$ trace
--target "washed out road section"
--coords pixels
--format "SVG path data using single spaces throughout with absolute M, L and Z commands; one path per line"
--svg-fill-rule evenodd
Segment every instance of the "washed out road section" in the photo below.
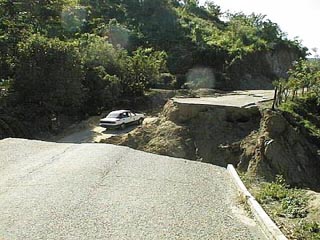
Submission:
M 225 168 L 202 163 L 156 155 L 118 146 L 103 144 L 82 144 L 54 143 L 17 139 L 0 140 L 0 239 L 141 239 L 265 239 L 257 224 L 245 214 L 237 202 L 237 192 Z
M 174 102 L 184 104 L 197 104 L 217 106 L 232 107 L 237 107 L 242 108 L 255 106 L 260 103 L 272 100 L 274 96 L 274 90 L 248 90 L 244 91 L 234 91 L 224 95 L 212 97 L 189 98 L 173 98 Z

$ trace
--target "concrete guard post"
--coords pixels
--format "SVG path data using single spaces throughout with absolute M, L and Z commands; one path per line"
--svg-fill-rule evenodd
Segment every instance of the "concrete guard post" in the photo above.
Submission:
M 243 183 L 240 178 L 232 164 L 228 164 L 227 169 L 238 189 L 240 193 L 240 195 L 244 197 L 252 212 L 265 234 L 269 239 L 276 240 L 287 240 L 287 239 L 277 226 L 271 219 L 263 209 L 256 199 L 252 196 Z

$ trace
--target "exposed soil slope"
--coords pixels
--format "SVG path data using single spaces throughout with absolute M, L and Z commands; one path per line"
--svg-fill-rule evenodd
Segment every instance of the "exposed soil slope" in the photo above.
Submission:
M 213 106 L 201 104 L 184 104 L 169 100 L 164 107 L 162 112 L 158 118 L 127 134 L 110 138 L 103 142 L 129 146 L 136 149 L 154 153 L 206 162 L 222 166 L 231 163 L 246 172 L 263 177 L 268 180 L 273 180 L 277 174 L 283 175 L 289 184 L 298 186 L 305 185 L 316 190 L 320 184 L 320 158 L 317 144 L 313 142 L 300 130 L 289 123 L 284 116 L 280 113 L 265 109 L 263 110 L 256 106 L 247 108 L 226 106 Z
M 162 112 L 157 120 L 133 131 L 129 134 L 122 136 L 113 137 L 103 142 L 130 146 L 137 149 L 155 153 L 207 162 L 223 166 L 230 162 L 235 162 L 230 157 L 229 149 L 225 147 L 241 140 L 248 135 L 254 130 L 259 128 L 260 117 L 260 113 L 257 107 L 249 108 L 244 108 L 225 106 L 218 106 L 199 104 L 189 104 L 179 103 L 173 100 L 169 100 L 164 107 Z
M 266 110 L 262 112 L 263 117 L 261 121 L 259 131 L 252 133 L 241 142 L 240 147 L 241 155 L 240 157 L 239 168 L 254 174 L 265 177 L 267 179 L 273 179 L 276 174 L 280 174 L 284 176 L 287 182 L 292 185 L 305 185 L 312 188 L 318 188 L 320 185 L 320 163 L 319 148 L 315 143 L 311 142 L 306 135 L 297 128 L 292 126 L 281 113 Z
M 148 152 L 175 157 L 191 159 L 192 160 L 196 160 L 195 147 L 190 134 L 189 129 L 185 126 L 181 126 L 162 117 L 160 117 L 134 130 L 127 134 L 123 135 L 115 136 L 105 140 L 102 140 L 102 142 L 128 146 L 136 149 Z

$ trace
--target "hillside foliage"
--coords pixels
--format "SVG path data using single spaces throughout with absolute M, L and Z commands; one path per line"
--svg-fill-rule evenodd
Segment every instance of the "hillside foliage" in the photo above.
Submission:
M 285 79 L 281 79 L 275 82 L 276 89 L 277 93 L 274 105 L 278 106 L 283 111 L 290 114 L 300 126 L 307 130 L 310 135 L 318 139 L 319 140 L 313 139 L 320 143 L 320 71 L 320 63 L 318 59 L 308 60 L 301 59 L 294 64 L 293 68 L 289 70 L 289 76 L 288 80 Z
M 129 1 L 115 0 L 46 0 L 42 1 L 20 0 L 0 0 L 0 83 L 1 87 L 0 98 L 0 119 L 4 112 L 10 112 L 12 116 L 28 124 L 33 129 L 41 117 L 41 123 L 47 131 L 51 129 L 51 120 L 64 116 L 80 118 L 90 114 L 100 113 L 104 109 L 113 108 L 120 98 L 135 98 L 143 95 L 145 91 L 153 87 L 180 88 L 187 81 L 187 74 L 192 68 L 201 66 L 210 70 L 223 85 L 224 79 L 232 79 L 229 70 L 235 64 L 239 64 L 245 57 L 258 52 L 272 52 L 281 45 L 299 52 L 303 58 L 307 50 L 297 41 L 288 40 L 277 24 L 272 22 L 261 15 L 246 15 L 242 13 L 224 14 L 219 7 L 212 2 L 207 2 L 204 6 L 200 6 L 197 0 L 133 0 Z

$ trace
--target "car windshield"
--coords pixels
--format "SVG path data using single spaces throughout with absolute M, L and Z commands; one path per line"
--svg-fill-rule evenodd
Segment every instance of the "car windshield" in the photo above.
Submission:
M 118 118 L 121 116 L 119 115 L 121 114 L 112 112 L 108 114 L 107 117 L 108 118 Z

